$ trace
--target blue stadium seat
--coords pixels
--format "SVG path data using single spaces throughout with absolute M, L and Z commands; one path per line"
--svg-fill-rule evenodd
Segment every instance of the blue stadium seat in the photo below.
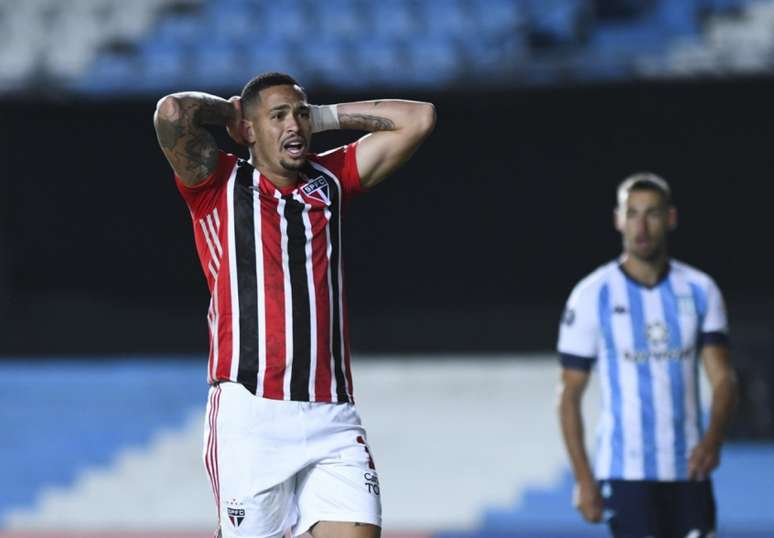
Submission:
M 480 36 L 485 39 L 489 37 L 501 35 L 510 32 L 526 23 L 527 15 L 524 0 L 472 0 L 471 8 L 473 21 Z
M 262 3 L 262 7 L 259 13 L 263 29 L 262 35 L 272 39 L 298 39 L 313 33 L 315 28 L 309 21 L 305 4 L 298 0 L 274 0 L 274 1 Z
M 76 88 L 84 92 L 98 94 L 110 93 L 121 94 L 129 92 L 136 76 L 138 60 L 135 56 L 127 54 L 108 54 L 99 55 L 94 63 L 89 69 L 84 77 L 76 82 Z
M 135 79 L 135 83 L 141 90 L 152 90 L 186 86 L 191 82 L 187 65 L 187 59 L 183 48 L 164 44 L 150 43 L 142 48 L 141 57 L 142 66 L 140 74 Z
M 229 4 L 225 5 L 213 2 L 207 5 L 202 14 L 203 25 L 206 29 L 208 38 L 220 41 L 229 41 L 242 46 L 248 42 L 259 37 L 261 33 L 262 23 L 259 12 L 254 5 L 243 0 L 229 0 Z
M 359 42 L 352 50 L 355 72 L 352 83 L 358 87 L 371 85 L 386 86 L 398 86 L 403 83 L 406 77 L 406 60 L 405 49 L 398 40 L 387 37 L 376 37 Z
M 478 34 L 475 24 L 475 19 L 471 19 L 472 13 L 468 11 L 466 3 L 461 0 L 438 0 L 431 2 L 418 2 L 418 9 L 419 17 L 423 24 L 424 33 L 432 36 L 447 37 L 473 36 Z
M 250 73 L 245 73 L 241 49 L 232 42 L 222 41 L 220 42 L 203 42 L 192 48 L 190 61 L 191 74 L 201 86 L 212 89 L 219 88 L 233 88 L 244 82 L 248 77 Z
M 381 37 L 404 38 L 408 39 L 414 37 L 420 28 L 418 23 L 416 14 L 413 9 L 413 5 L 406 0 L 382 0 L 384 1 L 368 2 L 370 25 L 373 34 Z
M 407 82 L 422 86 L 429 86 L 446 82 L 461 74 L 461 56 L 454 42 L 449 39 L 427 37 L 427 38 L 411 41 L 409 49 L 410 64 L 412 69 Z
M 337 87 L 346 87 L 354 76 L 353 64 L 349 50 L 355 46 L 349 47 L 347 43 L 336 39 L 320 39 L 315 41 L 314 45 L 304 50 L 300 59 L 305 64 L 304 77 L 309 76 L 313 80 Z
M 590 0 L 530 0 L 529 7 L 529 31 L 536 46 L 548 46 L 572 44 L 578 43 L 582 40 L 583 26 L 584 19 L 592 13 L 593 6 Z
M 186 15 L 171 16 L 167 17 L 161 21 L 151 40 L 171 46 L 183 46 L 192 44 L 206 35 L 202 18 L 195 14 L 184 14 Z
M 328 0 L 314 4 L 313 21 L 310 25 L 312 33 L 328 39 L 338 38 L 343 39 L 357 38 L 367 34 L 367 27 L 364 12 L 360 9 L 363 3 L 353 0 Z
M 247 49 L 245 60 L 245 72 L 244 82 L 252 76 L 267 71 L 276 71 L 285 72 L 299 79 L 303 79 L 303 66 L 299 64 L 299 60 L 293 51 L 297 48 L 293 42 L 281 40 L 271 40 L 267 39 L 257 41 Z M 305 84 L 304 80 L 299 80 L 300 84 Z

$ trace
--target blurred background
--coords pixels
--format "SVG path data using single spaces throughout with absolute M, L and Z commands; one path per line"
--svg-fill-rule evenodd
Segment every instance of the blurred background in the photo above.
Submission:
M 201 90 L 229 97 L 256 73 L 280 69 L 298 78 L 315 104 L 390 97 L 433 101 L 440 117 L 434 134 L 401 172 L 351 206 L 345 238 L 356 396 L 381 475 L 386 537 L 565 537 L 606 535 L 604 529 L 583 524 L 570 505 L 571 480 L 553 411 L 559 369 L 553 350 L 566 295 L 580 278 L 618 254 L 621 240 L 612 227 L 614 189 L 623 176 L 649 169 L 671 181 L 681 221 L 669 245 L 675 257 L 711 273 L 725 294 L 732 325 L 733 357 L 743 392 L 716 480 L 721 537 L 774 537 L 774 227 L 772 217 L 774 154 L 774 0 L 0 0 L 0 379 L 0 537 L 153 536 L 204 538 L 215 528 L 215 509 L 200 457 L 206 374 L 208 292 L 194 250 L 190 218 L 155 139 L 151 118 L 157 99 L 172 91 Z M 318 150 L 353 140 L 358 133 L 336 132 L 316 136 Z M 590 423 L 599 403 L 595 386 L 586 401 Z M 214 132 L 224 149 L 247 156 L 221 132 Z

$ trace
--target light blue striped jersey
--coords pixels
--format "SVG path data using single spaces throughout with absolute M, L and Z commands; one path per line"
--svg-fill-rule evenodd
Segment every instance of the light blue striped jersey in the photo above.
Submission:
M 687 479 L 688 456 L 703 434 L 700 415 L 698 355 L 703 345 L 725 343 L 728 330 L 726 312 L 721 293 L 712 279 L 705 273 L 672 259 L 665 275 L 655 286 L 648 287 L 627 276 L 617 260 L 606 264 L 581 281 L 571 293 L 560 327 L 558 347 L 563 367 L 589 369 L 596 359 L 601 383 L 603 408 L 598 429 L 595 472 L 598 479 L 653 480 L 669 481 Z

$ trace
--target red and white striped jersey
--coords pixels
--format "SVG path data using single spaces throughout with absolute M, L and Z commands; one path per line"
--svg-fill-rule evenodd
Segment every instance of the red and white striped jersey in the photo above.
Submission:
M 207 314 L 210 337 L 208 380 L 212 384 L 222 381 L 239 382 L 256 395 L 272 399 L 327 402 L 353 402 L 345 292 L 343 280 L 341 218 L 342 206 L 361 189 L 353 143 L 319 155 L 310 155 L 296 186 L 279 189 L 249 163 L 230 154 L 220 153 L 217 170 L 202 183 L 189 187 L 176 178 L 177 186 L 188 206 L 193 220 L 196 249 L 211 293 L 210 307 Z

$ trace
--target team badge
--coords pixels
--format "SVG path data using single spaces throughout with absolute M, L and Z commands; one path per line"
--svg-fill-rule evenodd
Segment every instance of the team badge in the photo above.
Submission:
M 324 176 L 318 176 L 317 178 L 308 181 L 301 189 L 306 196 L 322 202 L 326 204 L 330 204 L 330 200 L 329 185 Z
M 234 527 L 240 526 L 245 517 L 245 512 L 244 505 L 236 500 L 237 499 L 232 499 L 226 503 L 227 507 L 227 512 L 228 518 L 231 523 Z

